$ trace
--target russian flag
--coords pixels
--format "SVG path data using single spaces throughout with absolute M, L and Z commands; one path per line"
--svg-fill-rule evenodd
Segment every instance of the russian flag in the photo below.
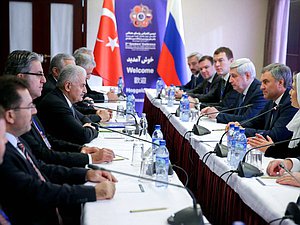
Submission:
M 167 24 L 163 43 L 162 48 L 159 59 L 157 70 L 158 74 L 162 78 L 166 85 L 174 84 L 175 85 L 181 85 L 187 83 L 188 80 L 187 75 L 187 70 L 185 53 L 184 42 L 184 36 L 182 15 L 181 0 L 168 0 L 167 12 L 169 12 L 167 18 Z

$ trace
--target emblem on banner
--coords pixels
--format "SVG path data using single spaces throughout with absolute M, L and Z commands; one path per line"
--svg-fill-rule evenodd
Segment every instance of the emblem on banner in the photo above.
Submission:
M 142 4 L 138 5 L 136 5 L 132 10 L 131 8 L 130 18 L 132 22 L 135 27 L 139 27 L 143 28 L 148 27 L 149 23 L 150 24 L 153 17 L 152 12 L 153 11 L 149 9 L 149 7 Z

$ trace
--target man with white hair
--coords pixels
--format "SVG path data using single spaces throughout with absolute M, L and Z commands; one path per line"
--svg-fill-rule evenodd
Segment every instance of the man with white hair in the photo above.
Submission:
M 251 104 L 251 106 L 235 110 L 231 112 L 224 113 L 220 113 L 215 107 L 206 107 L 200 112 L 204 114 L 209 113 L 214 113 L 209 115 L 208 114 L 209 118 L 217 119 L 217 122 L 222 123 L 227 123 L 231 121 L 242 121 L 250 118 L 257 115 L 262 109 L 266 103 L 261 90 L 260 89 L 261 84 L 259 80 L 256 79 L 256 72 L 255 67 L 251 60 L 247 58 L 242 58 L 233 62 L 230 66 L 230 79 L 229 81 L 232 86 L 239 94 L 238 99 L 237 97 L 238 106 L 245 106 Z M 220 111 L 224 109 L 223 107 Z
M 84 144 L 89 142 L 98 136 L 98 132 L 91 124 L 91 120 L 76 110 L 73 106 L 74 103 L 81 101 L 86 92 L 86 71 L 82 67 L 74 65 L 68 65 L 62 70 L 57 82 L 57 88 L 44 97 L 40 103 L 38 113 L 38 115 L 48 133 L 64 140 L 79 144 Z

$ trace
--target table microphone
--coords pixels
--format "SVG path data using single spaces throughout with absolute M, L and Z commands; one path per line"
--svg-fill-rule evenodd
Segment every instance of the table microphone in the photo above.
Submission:
M 245 108 L 251 107 L 254 104 L 249 104 L 247 105 L 246 105 L 238 107 L 227 109 L 217 112 L 206 113 L 199 116 L 198 120 L 197 121 L 194 125 L 192 130 L 195 135 L 201 136 L 206 134 L 210 134 L 211 132 L 211 131 L 204 127 L 199 125 L 198 124 L 201 118 L 201 117 L 213 114 L 220 113 L 228 112 L 233 110 Z
M 287 216 L 297 224 L 300 224 L 300 196 L 299 196 L 296 203 L 294 202 L 290 202 L 287 207 L 285 212 L 285 216 Z
M 91 164 L 88 164 L 87 167 L 94 170 L 98 170 L 110 172 L 119 174 L 131 177 L 145 180 L 149 181 L 156 182 L 173 186 L 187 190 L 193 200 L 193 207 L 188 207 L 184 209 L 179 211 L 172 215 L 167 219 L 168 223 L 172 225 L 204 225 L 201 207 L 197 204 L 195 196 L 193 194 L 190 189 L 184 186 L 167 182 L 153 179 L 136 175 L 108 169 Z
M 126 110 L 118 110 L 107 107 L 99 106 L 94 106 L 95 108 L 102 109 L 110 110 L 112 111 L 124 113 L 125 116 L 126 114 L 131 115 L 134 119 L 135 124 L 134 126 L 136 127 L 135 132 L 135 134 L 139 134 L 140 132 L 139 125 L 135 116 L 133 113 L 126 112 Z
M 227 135 L 228 131 L 225 131 L 221 137 L 219 143 L 216 144 L 214 151 L 215 152 L 217 156 L 222 157 L 227 157 L 228 151 L 228 147 L 226 145 L 222 144 L 222 140 L 226 133 Z M 251 121 L 272 111 L 272 110 L 276 110 L 282 105 L 278 104 L 280 105 L 275 106 L 272 108 L 251 118 L 247 120 L 241 122 L 240 125 L 242 126 L 247 123 Z
M 261 148 L 266 147 L 273 146 L 284 143 L 300 139 L 300 137 L 296 138 L 294 138 L 276 142 L 275 143 L 267 144 L 251 148 L 245 154 L 242 160 L 239 162 L 237 170 L 239 176 L 242 177 L 250 178 L 256 176 L 262 176 L 263 174 L 259 169 L 255 167 L 250 164 L 245 162 L 246 157 L 252 150 Z
M 135 136 L 131 135 L 115 130 L 111 129 L 107 127 L 101 126 L 101 125 L 96 123 L 92 123 L 91 125 L 98 128 L 98 129 L 100 128 L 108 130 L 112 132 L 127 136 L 138 140 L 143 141 L 147 143 L 149 143 L 153 145 L 155 145 L 159 147 L 160 145 L 157 143 L 143 139 Z M 173 172 L 172 165 L 170 164 L 168 172 L 168 175 L 172 175 L 174 171 Z M 155 170 L 155 161 L 153 164 L 153 173 L 157 172 Z

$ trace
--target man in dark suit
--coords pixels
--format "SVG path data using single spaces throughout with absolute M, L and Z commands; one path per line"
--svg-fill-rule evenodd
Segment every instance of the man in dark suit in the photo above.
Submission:
M 195 102 L 195 98 L 197 98 L 201 103 L 204 102 L 219 102 L 220 98 L 220 87 L 221 87 L 220 83 L 222 79 L 219 75 L 215 73 L 215 70 L 213 64 L 213 58 L 210 56 L 203 56 L 199 61 L 200 73 L 204 80 L 202 83 L 195 88 L 189 91 L 187 91 L 188 96 L 190 96 L 190 100 L 191 102 Z
M 261 83 L 255 78 L 256 74 L 254 65 L 249 59 L 245 58 L 241 58 L 233 62 L 230 66 L 230 82 L 233 87 L 233 89 L 239 92 L 238 105 L 242 107 L 247 105 L 252 104 L 251 106 L 235 110 L 234 110 L 233 114 L 227 113 L 221 113 L 214 107 L 210 107 L 204 108 L 201 112 L 205 114 L 208 113 L 209 118 L 217 119 L 217 122 L 222 123 L 227 123 L 231 121 L 242 121 L 252 117 L 258 114 L 266 104 L 266 101 L 263 97 L 262 90 L 261 92 L 260 87 Z
M 0 180 L 1 178 L 0 193 L 1 204 L 10 219 L 12 224 L 44 224 L 59 225 L 59 219 L 65 219 L 64 214 L 58 214 L 65 211 L 61 209 L 71 207 L 79 207 L 81 203 L 105 199 L 111 199 L 115 191 L 115 179 L 111 174 L 102 172 L 77 168 L 69 169 L 65 167 L 45 164 L 41 161 L 37 161 L 26 142 L 19 137 L 31 129 L 31 116 L 37 112 L 27 88 L 28 86 L 24 80 L 10 76 L 10 77 L 0 77 L 0 104 L 5 109 L 4 116 L 6 124 L 6 137 L 8 141 L 4 158 L 3 163 L 0 167 Z M 87 181 L 97 182 L 96 187 L 80 185 Z M 71 224 L 79 224 L 79 215 L 74 212 L 73 217 L 77 219 Z
M 235 90 L 233 88 L 230 82 L 229 83 L 230 77 L 230 65 L 234 60 L 232 51 L 229 48 L 225 47 L 219 47 L 219 48 L 215 50 L 213 57 L 214 61 L 214 66 L 218 75 L 222 78 L 220 90 L 221 91 L 220 96 L 220 102 L 218 103 L 212 103 L 206 104 L 210 106 L 215 106 L 218 110 L 222 110 L 236 107 L 238 103 L 237 100 L 239 93 Z
M 75 59 L 76 65 L 80 66 L 85 69 L 87 75 L 86 78 L 86 84 L 87 94 L 86 92 L 84 99 L 86 100 L 90 100 L 93 104 L 93 99 L 98 100 L 100 99 L 96 96 L 100 94 L 98 92 L 94 93 L 90 88 L 87 82 L 90 78 L 93 70 L 96 64 L 92 56 L 88 54 L 84 53 L 78 53 L 74 55 Z M 112 111 L 110 111 L 102 109 L 95 109 L 95 107 L 91 104 L 86 103 L 85 101 L 81 101 L 74 104 L 74 107 L 79 111 L 85 115 L 89 114 L 89 118 L 94 122 L 99 122 L 95 117 L 95 116 L 100 117 L 102 122 L 104 122 L 109 121 L 112 117 Z M 105 95 L 101 94 L 101 97 Z M 92 118 L 91 115 L 95 115 Z M 117 95 L 116 97 L 115 101 L 116 99 L 117 101 Z M 104 101 L 104 97 L 103 97 L 103 101 Z M 111 94 L 114 95 L 116 94 Z
M 82 67 L 73 65 L 67 65 L 62 71 L 57 82 L 57 88 L 44 97 L 39 106 L 38 111 L 38 116 L 49 134 L 67 141 L 79 144 L 83 144 L 88 143 L 98 136 L 98 132 L 92 124 L 92 121 L 87 117 L 82 114 L 75 109 L 72 104 L 82 101 L 83 97 L 86 92 L 86 72 Z
M 191 80 L 186 84 L 181 86 L 180 89 L 184 91 L 192 90 L 193 89 L 203 82 L 204 78 L 202 77 L 200 73 L 199 62 L 202 56 L 200 53 L 196 52 L 192 53 L 187 57 L 188 66 L 192 74 L 191 76 Z
M 82 67 L 86 69 L 87 75 L 87 80 L 89 80 L 93 70 L 96 65 L 95 61 L 94 60 L 94 55 L 92 50 L 85 47 L 81 47 L 81 48 L 75 50 L 73 54 L 76 60 L 76 65 L 82 66 Z M 85 95 L 85 97 L 88 97 L 96 101 L 104 102 L 107 101 L 116 101 L 118 100 L 118 96 L 117 95 L 114 91 L 110 91 L 105 94 L 101 93 L 91 89 L 87 81 L 86 85 L 87 91 Z M 90 63 L 86 64 L 79 59 L 80 55 L 79 57 L 80 54 L 87 54 L 91 57 L 92 61 L 92 63 L 88 62 Z
M 260 113 L 268 111 L 274 107 L 279 106 L 276 109 L 242 125 L 246 128 L 245 133 L 247 137 L 252 137 L 256 135 L 254 134 L 259 134 L 265 137 L 270 136 L 274 142 L 286 140 L 292 137 L 292 132 L 287 129 L 286 126 L 290 121 L 298 110 L 292 106 L 289 93 L 292 83 L 292 76 L 290 68 L 283 64 L 275 63 L 267 66 L 263 68 L 262 72 L 261 81 L 261 89 L 266 100 L 272 100 L 268 102 Z M 288 143 L 289 142 L 285 143 L 285 147 L 287 147 Z
M 2 106 L 0 106 L 0 165 L 2 164 L 5 152 L 5 145 L 7 142 L 6 135 L 5 137 L 6 129 L 6 123 L 4 117 L 4 110 Z M 0 202 L 0 223 L 1 225 L 10 224 L 9 218 L 7 217 L 6 213 L 2 210 L 1 201 Z
M 102 149 L 94 147 L 88 147 L 61 140 L 47 134 L 44 129 L 37 116 L 35 114 L 33 117 L 32 129 L 28 132 L 22 135 L 22 138 L 24 138 L 33 150 L 33 152 L 37 158 L 51 164 L 59 164 L 67 166 L 83 166 L 88 163 L 95 163 L 108 162 L 112 161 L 114 155 L 112 150 L 108 149 Z M 27 81 L 29 85 L 29 91 L 33 99 L 39 97 L 45 81 L 43 74 L 43 69 L 41 64 L 42 58 L 37 54 L 33 52 L 16 50 L 9 54 L 9 56 L 5 66 L 5 74 L 14 75 Z M 51 150 L 64 151 L 65 153 L 56 152 Z M 30 75 L 25 73 L 30 72 Z M 69 152 L 75 152 L 73 153 L 68 153 Z

